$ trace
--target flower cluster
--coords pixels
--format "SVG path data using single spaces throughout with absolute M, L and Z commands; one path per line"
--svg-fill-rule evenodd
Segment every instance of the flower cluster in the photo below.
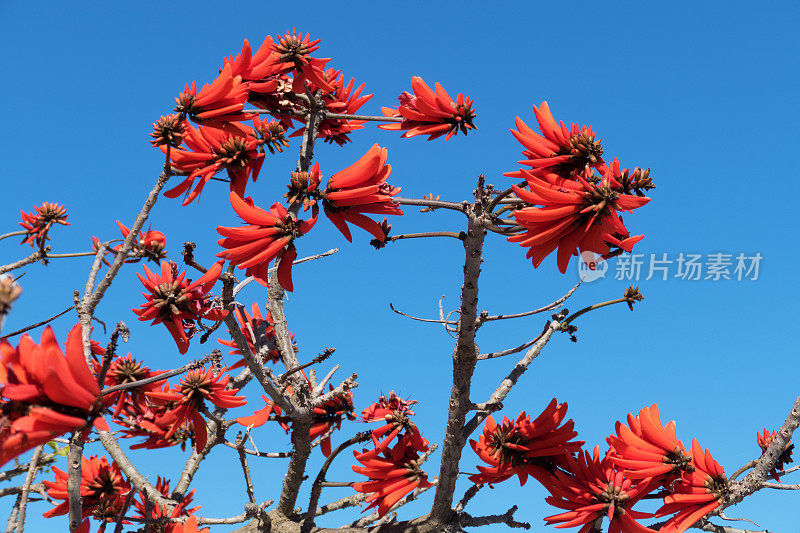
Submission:
M 252 316 L 242 307 L 236 308 L 233 313 L 237 320 L 240 330 L 252 354 L 260 353 L 264 362 L 277 363 L 281 358 L 277 338 L 271 314 L 267 310 L 266 317 L 262 317 L 261 311 L 257 303 L 252 303 Z M 232 348 L 229 354 L 244 357 L 234 340 L 218 339 L 219 344 Z M 228 368 L 232 370 L 244 366 L 245 360 L 243 358 Z M 299 350 L 295 344 L 295 353 Z M 290 338 L 295 339 L 292 333 Z M 263 350 L 264 345 L 267 349 Z
M 629 212 L 649 202 L 643 191 L 654 188 L 648 172 L 637 168 L 630 174 L 627 169 L 621 170 L 617 159 L 608 166 L 603 158 L 603 149 L 592 128 L 573 124 L 569 127 L 555 121 L 546 102 L 539 107 L 533 106 L 541 134 L 535 132 L 520 119 L 516 119 L 517 129 L 511 131 L 525 149 L 522 153 L 526 159 L 519 162 L 528 167 L 504 175 L 524 179 L 526 188 L 516 185 L 512 186 L 513 192 L 524 203 L 512 212 L 513 219 L 525 230 L 507 239 L 528 248 L 527 256 L 537 268 L 547 256 L 557 249 L 557 266 L 563 274 L 571 257 L 579 252 L 592 252 L 606 258 L 631 249 L 643 236 L 631 236 L 618 213 L 624 211 Z
M 471 446 L 480 459 L 489 464 L 489 467 L 478 466 L 479 473 L 468 478 L 475 483 L 499 483 L 517 474 L 521 485 L 524 485 L 529 474 L 543 484 L 556 468 L 564 463 L 566 456 L 570 456 L 581 449 L 583 442 L 570 440 L 578 435 L 574 428 L 574 423 L 571 419 L 562 425 L 567 411 L 567 403 L 558 404 L 554 398 L 544 411 L 533 421 L 523 411 L 514 421 L 504 418 L 502 424 L 498 425 L 491 416 L 487 417 L 483 432 L 478 441 L 470 440 Z
M 68 217 L 66 208 L 54 202 L 45 202 L 40 206 L 34 206 L 34 212 L 28 213 L 20 211 L 22 219 L 20 225 L 26 231 L 21 244 L 29 243 L 32 248 L 35 244 L 41 248 L 49 238 L 48 233 L 54 224 L 71 225 L 66 221 Z
M 384 422 L 383 426 L 372 431 L 373 448 L 353 452 L 356 459 L 361 465 L 353 465 L 352 470 L 368 477 L 369 481 L 353 483 L 353 487 L 356 491 L 369 494 L 365 501 L 371 503 L 364 511 L 377 506 L 379 515 L 383 516 L 404 496 L 415 489 L 428 487 L 432 485 L 427 480 L 427 474 L 420 468 L 424 459 L 419 453 L 429 452 L 429 443 L 421 435 L 415 424 L 409 420 L 409 416 L 415 413 L 408 408 L 416 402 L 404 400 L 391 392 L 389 399 L 382 395 L 377 402 L 370 405 L 362 413 L 362 419 L 366 422 Z
M 193 489 L 184 495 L 180 503 L 174 506 L 172 511 L 168 511 L 166 507 L 161 505 L 150 506 L 147 510 L 146 497 L 142 492 L 137 492 L 137 498 L 133 498 L 133 505 L 135 509 L 136 516 L 143 519 L 148 517 L 156 519 L 164 517 L 169 518 L 176 518 L 184 516 L 190 516 L 183 526 L 177 523 L 168 523 L 157 525 L 155 529 L 150 529 L 156 533 L 197 533 L 196 520 L 192 515 L 201 508 L 198 506 L 189 508 L 193 500 L 195 490 Z M 170 498 L 170 480 L 162 479 L 159 475 L 155 487 L 165 498 Z M 194 530 L 185 528 L 194 521 Z M 158 529 L 159 526 L 164 529 Z
M 793 462 L 791 455 L 794 448 L 794 444 L 787 442 L 772 470 L 770 470 L 769 474 L 775 481 L 780 482 L 779 472 L 784 470 L 786 465 Z M 764 453 L 772 442 L 777 432 L 773 431 L 769 431 L 765 428 L 763 431 L 763 435 L 759 432 L 757 432 L 757 442 L 763 453 Z
M 137 275 L 148 292 L 143 293 L 147 301 L 139 308 L 132 311 L 139 316 L 140 321 L 152 320 L 152 324 L 163 323 L 174 339 L 181 355 L 188 351 L 190 341 L 196 329 L 196 323 L 204 318 L 210 320 L 222 320 L 228 312 L 212 305 L 207 296 L 221 274 L 223 261 L 216 262 L 203 276 L 193 282 L 185 278 L 186 272 L 177 273 L 177 266 L 174 262 L 162 261 L 160 275 L 155 273 L 144 267 L 146 276 Z
M 140 231 L 133 243 L 133 247 L 128 253 L 125 263 L 133 263 L 138 262 L 143 258 L 157 263 L 166 258 L 167 254 L 165 249 L 166 243 L 166 237 L 162 232 L 150 229 L 146 231 Z M 130 235 L 130 230 L 118 220 L 117 224 L 121 232 L 124 240 Z M 94 251 L 97 252 L 102 244 L 98 238 L 93 236 L 92 238 Z M 108 253 L 119 253 L 123 245 L 119 244 L 111 249 Z M 110 266 L 108 261 L 104 260 L 105 265 Z
M 145 394 L 157 404 L 167 404 L 172 408 L 164 415 L 163 420 L 171 425 L 164 438 L 169 439 L 173 434 L 188 423 L 191 423 L 195 437 L 195 449 L 199 453 L 205 448 L 207 441 L 206 423 L 200 413 L 206 409 L 205 399 L 216 406 L 227 409 L 245 405 L 246 401 L 243 396 L 235 396 L 239 389 L 231 388 L 226 388 L 230 378 L 229 374 L 215 373 L 210 368 L 189 370 L 174 389 L 148 392 Z
M 115 522 L 123 508 L 125 498 L 131 490 L 131 485 L 123 476 L 117 464 L 113 462 L 109 464 L 105 456 L 91 458 L 81 457 L 81 463 L 80 493 L 82 501 L 82 519 L 91 516 L 102 522 Z M 54 481 L 45 480 L 44 484 L 47 489 L 48 496 L 56 500 L 64 500 L 62 503 L 44 513 L 45 517 L 64 515 L 69 513 L 68 474 L 56 467 L 52 467 L 55 477 Z
M 66 344 L 66 353 L 62 352 L 52 328 L 48 326 L 42 333 L 40 344 L 36 344 L 30 336 L 24 334 L 16 348 L 5 340 L 0 340 L 0 408 L 3 412 L 0 421 L 0 465 L 22 453 L 67 432 L 79 430 L 88 431 L 93 421 L 100 429 L 109 430 L 101 415 L 100 390 L 85 361 L 80 324 L 76 326 L 69 332 Z
M 387 130 L 400 130 L 404 131 L 401 137 L 408 138 L 420 135 L 428 135 L 428 140 L 432 140 L 444 135 L 446 141 L 460 131 L 466 135 L 470 129 L 477 129 L 473 123 L 476 113 L 472 106 L 472 100 L 459 92 L 455 102 L 441 85 L 437 82 L 433 91 L 419 76 L 414 76 L 411 83 L 413 94 L 404 91 L 399 97 L 400 103 L 398 109 L 382 107 L 382 111 L 385 116 L 394 118 L 402 116 L 402 121 L 398 123 L 383 124 L 377 127 Z

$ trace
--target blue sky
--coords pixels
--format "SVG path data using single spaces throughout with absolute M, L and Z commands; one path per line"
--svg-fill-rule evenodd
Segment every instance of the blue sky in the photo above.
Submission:
M 20 211 L 50 200 L 67 205 L 72 225 L 53 230 L 54 252 L 88 251 L 91 237 L 117 238 L 116 219 L 130 225 L 157 175 L 162 155 L 147 143 L 151 123 L 170 110 L 185 81 L 210 82 L 223 56 L 238 52 L 245 37 L 253 44 L 294 27 L 323 40 L 319 54 L 376 95 L 362 110 L 375 115 L 381 105 L 393 105 L 414 74 L 474 98 L 479 130 L 448 141 L 405 140 L 368 124 L 346 147 L 319 146 L 315 154 L 326 177 L 359 158 L 374 141 L 388 147 L 393 182 L 410 198 L 430 193 L 455 202 L 469 197 L 479 172 L 499 188 L 510 183 L 501 173 L 516 169 L 521 147 L 509 133 L 516 115 L 535 124 L 531 107 L 547 99 L 556 119 L 594 125 L 609 157 L 618 156 L 625 167 L 648 166 L 657 185 L 650 204 L 624 219 L 633 234 L 647 234 L 635 252 L 674 259 L 680 254 L 762 254 L 758 280 L 686 280 L 674 278 L 637 281 L 646 298 L 633 313 L 621 305 L 581 317 L 577 345 L 564 336 L 555 338 L 505 402 L 504 415 L 537 414 L 554 397 L 565 402 L 586 445 L 602 444 L 618 419 L 658 401 L 664 420 L 677 419 L 679 437 L 688 443 L 695 436 L 730 473 L 758 454 L 755 431 L 781 425 L 796 394 L 797 349 L 793 329 L 797 284 L 796 199 L 800 190 L 793 165 L 798 140 L 797 6 L 794 2 L 747 3 L 741 2 L 599 3 L 443 3 L 309 2 L 276 8 L 265 2 L 199 2 L 3 3 L 0 7 L 5 132 L 0 170 L 6 184 L 0 215 L 0 234 L 16 229 Z M 339 246 L 339 254 L 295 268 L 295 288 L 285 309 L 304 358 L 334 345 L 340 378 L 358 371 L 357 409 L 391 389 L 419 401 L 417 420 L 427 439 L 441 440 L 450 385 L 452 339 L 437 326 L 409 321 L 389 311 L 388 302 L 414 315 L 434 317 L 441 294 L 448 310 L 457 308 L 463 252 L 456 240 L 402 241 L 376 253 L 362 231 L 350 246 L 328 222 L 321 219 L 314 231 L 297 243 L 301 257 Z M 566 275 L 559 274 L 551 257 L 534 271 L 520 247 L 490 235 L 486 246 L 479 307 L 492 313 L 525 311 L 555 300 L 579 279 L 574 259 Z M 199 201 L 182 209 L 175 200 L 160 199 L 149 222 L 167 235 L 171 258 L 179 261 L 182 241 L 198 242 L 197 260 L 209 264 L 217 251 L 215 225 L 237 225 L 224 184 L 210 183 Z M 24 292 L 4 328 L 9 332 L 62 310 L 70 304 L 73 290 L 83 287 L 91 259 L 79 258 L 25 267 Z M 124 349 L 158 369 L 183 363 L 165 329 L 138 323 L 130 309 L 141 304 L 140 264 L 124 268 L 97 313 L 108 325 L 124 319 L 134 332 Z M 203 516 L 231 516 L 241 513 L 244 489 L 235 452 L 221 448 L 199 472 L 194 484 Z M 521 488 L 512 480 L 479 494 L 468 509 L 473 515 L 501 512 L 516 502 L 519 518 L 546 532 L 541 518 L 558 512 L 543 502 L 544 491 L 532 482 Z M 797 493 L 763 490 L 727 513 L 750 519 L 771 531 L 796 531 Z M 546 319 L 539 316 L 482 327 L 477 341 L 482 352 L 515 346 L 537 335 Z M 281 155 L 268 158 L 257 184 L 247 189 L 260 205 L 279 200 L 296 156 L 297 142 Z M 410 210 L 393 222 L 394 233 L 464 229 L 458 215 Z M 571 310 L 619 296 L 630 281 L 612 279 L 619 264 L 614 260 L 605 279 L 584 285 L 567 305 Z M 185 453 L 167 450 L 133 455 L 147 475 L 177 479 Z M 474 380 L 473 401 L 484 401 L 516 361 L 506 358 L 480 363 Z M 277 497 L 285 464 L 278 460 L 252 461 L 258 500 Z M 260 449 L 288 450 L 288 440 L 276 426 L 256 433 Z M 30 251 L 10 239 L 0 242 L 0 264 L 21 258 Z M 65 519 L 42 520 L 42 503 L 29 509 L 30 531 L 67 523 Z M 329 478 L 356 480 L 344 455 Z M 252 283 L 242 303 L 264 302 L 266 294 Z M 364 426 L 349 424 L 334 436 L 334 444 Z M 72 317 L 53 323 L 59 338 L 68 332 Z M 327 489 L 322 502 L 343 497 L 349 489 Z M 461 470 L 474 472 L 475 456 L 467 449 Z M 262 407 L 257 391 L 248 389 L 249 407 Z M 187 356 L 200 357 L 208 347 L 195 343 Z M 430 495 L 406 513 L 426 511 Z M 327 525 L 353 518 L 332 516 Z M 11 502 L 0 502 L 1 517 Z M 457 497 L 469 486 L 460 481 Z

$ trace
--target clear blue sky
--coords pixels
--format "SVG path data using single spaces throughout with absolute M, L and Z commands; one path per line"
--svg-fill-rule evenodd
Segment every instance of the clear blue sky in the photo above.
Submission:
M 469 197 L 478 172 L 499 187 L 511 182 L 501 174 L 517 168 L 520 146 L 508 132 L 516 115 L 534 123 L 531 105 L 547 100 L 558 120 L 593 124 L 609 156 L 617 155 L 625 166 L 650 166 L 657 186 L 651 203 L 625 219 L 633 234 L 647 234 L 635 251 L 645 254 L 762 254 L 760 274 L 756 281 L 639 280 L 645 299 L 632 314 L 624 305 L 582 317 L 576 345 L 563 336 L 554 339 L 507 400 L 503 414 L 538 413 L 553 396 L 568 403 L 582 440 L 600 444 L 626 414 L 658 401 L 664 420 L 677 419 L 679 437 L 688 443 L 696 436 L 729 473 L 757 455 L 756 430 L 779 427 L 798 391 L 795 322 L 797 279 L 796 203 L 800 188 L 793 164 L 798 144 L 797 3 L 724 2 L 614 3 L 612 8 L 595 2 L 325 3 L 199 2 L 7 3 L 0 5 L 4 116 L 0 233 L 15 230 L 20 211 L 47 200 L 65 203 L 73 225 L 54 229 L 54 252 L 89 250 L 91 236 L 117 238 L 116 219 L 130 225 L 157 174 L 162 156 L 147 143 L 151 123 L 170 110 L 185 81 L 210 82 L 223 56 L 238 52 L 245 37 L 254 44 L 294 26 L 324 40 L 318 54 L 376 95 L 362 110 L 373 114 L 409 87 L 412 74 L 442 83 L 451 94 L 463 91 L 475 100 L 478 131 L 448 141 L 405 140 L 367 125 L 346 147 L 319 146 L 317 156 L 326 177 L 358 158 L 374 141 L 388 147 L 393 179 L 409 198 L 433 192 L 456 202 Z M 437 326 L 408 321 L 390 312 L 387 302 L 416 315 L 433 316 L 442 293 L 448 309 L 456 308 L 464 253 L 456 241 L 402 241 L 376 253 L 363 231 L 349 247 L 331 224 L 321 219 L 313 233 L 298 242 L 300 256 L 340 247 L 338 255 L 295 268 L 295 288 L 286 309 L 304 358 L 334 345 L 341 378 L 357 370 L 360 384 L 354 395 L 359 410 L 389 389 L 418 400 L 418 423 L 429 440 L 440 441 L 450 384 L 452 339 Z M 491 237 L 486 248 L 479 307 L 493 312 L 521 312 L 554 300 L 578 280 L 574 260 L 566 275 L 558 274 L 552 257 L 534 272 L 519 246 Z M 151 214 L 152 227 L 166 233 L 171 257 L 179 262 L 182 241 L 197 241 L 199 261 L 210 263 L 217 250 L 215 226 L 239 223 L 227 204 L 227 186 L 211 182 L 198 202 L 182 209 L 175 200 L 161 199 Z M 137 323 L 131 309 L 142 303 L 139 264 L 125 268 L 97 312 L 108 325 L 124 319 L 134 332 L 124 350 L 160 369 L 183 363 L 167 331 Z M 23 295 L 6 324 L 7 332 L 63 310 L 84 282 L 90 259 L 80 258 L 27 267 Z M 235 452 L 221 448 L 199 472 L 194 484 L 204 517 L 240 514 L 245 491 Z M 516 502 L 519 517 L 545 532 L 541 518 L 554 513 L 533 481 L 521 489 L 512 480 L 479 494 L 468 509 L 473 515 L 501 512 Z M 770 531 L 797 532 L 797 493 L 763 491 L 727 512 L 730 516 L 751 518 Z M 540 316 L 481 328 L 478 340 L 482 352 L 514 346 L 537 335 L 545 319 Z M 282 155 L 268 158 L 257 184 L 247 190 L 263 205 L 279 199 L 296 156 L 296 142 Z M 463 228 L 457 216 L 409 210 L 393 223 L 396 232 Z M 187 452 L 167 450 L 135 455 L 146 475 L 177 479 Z M 614 261 L 607 278 L 584 286 L 567 306 L 572 309 L 619 296 L 630 281 L 613 280 Z M 257 500 L 277 497 L 285 464 L 277 460 L 253 461 Z M 473 401 L 484 401 L 515 361 L 509 358 L 481 363 L 474 381 Z M 287 450 L 289 440 L 273 426 L 256 433 L 260 450 Z M 29 508 L 30 532 L 66 526 L 65 518 L 42 520 L 43 504 Z M 0 264 L 30 253 L 10 239 L 0 243 Z M 330 479 L 356 480 L 343 455 Z M 265 302 L 265 292 L 252 284 L 242 303 Z M 351 423 L 335 434 L 334 443 L 365 427 Z M 322 502 L 348 495 L 348 489 L 327 489 Z M 461 470 L 474 472 L 475 456 L 467 449 Z M 249 390 L 251 404 L 238 412 L 262 407 L 257 391 Z M 54 324 L 60 339 L 72 321 L 64 317 Z M 209 345 L 193 344 L 188 357 L 202 356 Z M 425 512 L 431 496 L 407 512 Z M 10 502 L 0 502 L 0 519 L 5 519 Z M 428 463 L 434 477 L 437 460 Z

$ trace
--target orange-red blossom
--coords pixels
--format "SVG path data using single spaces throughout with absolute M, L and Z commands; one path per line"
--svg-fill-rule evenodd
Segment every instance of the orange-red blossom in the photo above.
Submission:
M 428 135 L 428 140 L 432 140 L 446 134 L 445 141 L 460 131 L 466 135 L 470 129 L 477 129 L 473 122 L 476 115 L 475 111 L 472 107 L 472 100 L 459 93 L 455 102 L 441 85 L 437 82 L 433 91 L 419 76 L 413 76 L 411 81 L 413 93 L 403 92 L 399 97 L 399 105 L 398 109 L 381 107 L 383 114 L 388 117 L 402 117 L 402 121 L 398 123 L 381 124 L 377 127 L 387 130 L 399 130 L 404 131 L 401 137 L 408 138 L 419 135 Z
M 317 221 L 316 209 L 312 219 L 300 221 L 287 211 L 285 207 L 278 203 L 273 204 L 269 212 L 255 205 L 250 197 L 243 199 L 232 191 L 230 201 L 234 211 L 249 225 L 241 227 L 217 227 L 217 231 L 223 236 L 217 243 L 226 249 L 216 255 L 228 260 L 240 269 L 245 269 L 246 275 L 252 276 L 264 286 L 268 285 L 269 273 L 269 264 L 274 258 L 279 260 L 277 275 L 280 285 L 287 291 L 293 291 L 291 271 L 292 265 L 298 255 L 293 240 L 309 232 Z
M 117 464 L 113 462 L 109 464 L 105 456 L 93 456 L 88 460 L 85 456 L 81 458 L 80 492 L 82 504 L 82 518 L 92 516 L 102 521 L 115 521 L 123 507 L 124 500 L 131 489 L 131 485 L 123 476 Z M 47 489 L 48 497 L 64 502 L 45 512 L 43 516 L 49 518 L 55 516 L 67 514 L 69 510 L 68 473 L 53 466 L 55 477 L 54 481 L 44 480 L 44 484 Z
M 99 387 L 85 360 L 80 325 L 75 325 L 69 333 L 66 345 L 66 353 L 62 352 L 51 327 L 47 327 L 42 334 L 40 344 L 36 344 L 29 335 L 23 335 L 16 349 L 5 340 L 0 341 L 0 408 L 2 412 L 0 423 L 0 466 L 20 454 L 67 432 L 81 429 L 87 431 L 92 420 L 99 429 L 109 430 L 108 426 L 100 415 Z
M 137 274 L 140 280 L 148 292 L 143 293 L 147 301 L 139 308 L 132 311 L 139 316 L 140 321 L 152 320 L 152 324 L 163 323 L 171 334 L 181 354 L 188 352 L 190 338 L 193 336 L 197 321 L 204 318 L 211 320 L 221 320 L 227 315 L 227 311 L 213 306 L 207 296 L 221 274 L 223 261 L 218 261 L 202 276 L 194 282 L 186 278 L 186 270 L 177 275 L 177 264 L 162 260 L 160 275 L 149 270 L 147 266 L 143 267 L 147 277 Z

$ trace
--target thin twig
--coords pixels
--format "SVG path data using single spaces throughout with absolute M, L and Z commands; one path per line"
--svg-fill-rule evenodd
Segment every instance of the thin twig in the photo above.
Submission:
M 25 481 L 22 490 L 18 508 L 18 516 L 17 520 L 16 533 L 23 533 L 26 516 L 26 509 L 28 501 L 28 497 L 31 486 L 39 467 L 39 460 L 41 456 L 43 448 L 43 445 L 36 447 L 33 453 Z
M 579 287 L 583 280 L 580 280 L 577 284 L 570 289 L 567 293 L 558 299 L 543 307 L 529 311 L 520 313 L 512 314 L 490 315 L 481 313 L 477 320 L 478 322 L 478 326 L 485 322 L 499 320 L 518 318 L 524 317 L 544 312 L 550 311 L 564 303 L 568 299 L 570 298 Z
M 28 233 L 27 230 L 22 230 L 18 231 L 15 231 L 0 235 L 0 240 L 11 237 L 25 235 Z
M 0 337 L 0 341 L 25 332 L 29 331 L 38 327 L 44 325 L 65 314 L 74 308 L 74 305 L 69 307 L 63 311 L 49 318 L 42 321 L 7 334 Z
M 255 503 L 255 500 L 253 483 L 247 459 L 247 455 L 244 450 L 244 441 L 240 432 L 236 438 L 236 445 L 245 481 L 248 498 L 251 503 Z
M 402 234 L 388 237 L 387 242 L 393 242 L 398 240 L 418 238 L 441 237 L 451 237 L 462 241 L 465 237 L 463 234 L 449 231 L 435 231 L 431 232 L 427 232 L 406 234 Z
M 517 347 L 495 352 L 480 354 L 477 357 L 478 360 L 484 360 L 496 358 L 512 354 L 517 353 L 531 346 L 541 339 L 543 335 L 547 332 L 549 326 L 549 322 L 545 327 L 542 333 L 541 333 L 535 338 Z
M 416 199 L 394 197 L 393 201 L 402 205 L 410 205 L 448 209 L 458 211 L 463 213 L 471 205 L 467 202 L 458 203 L 438 200 Z
M 393 304 L 390 301 L 389 305 L 390 309 L 396 313 L 403 316 L 417 321 L 433 323 L 438 323 L 450 325 L 455 325 L 458 323 L 452 321 L 431 319 L 427 319 L 415 317 L 407 314 L 394 308 Z

